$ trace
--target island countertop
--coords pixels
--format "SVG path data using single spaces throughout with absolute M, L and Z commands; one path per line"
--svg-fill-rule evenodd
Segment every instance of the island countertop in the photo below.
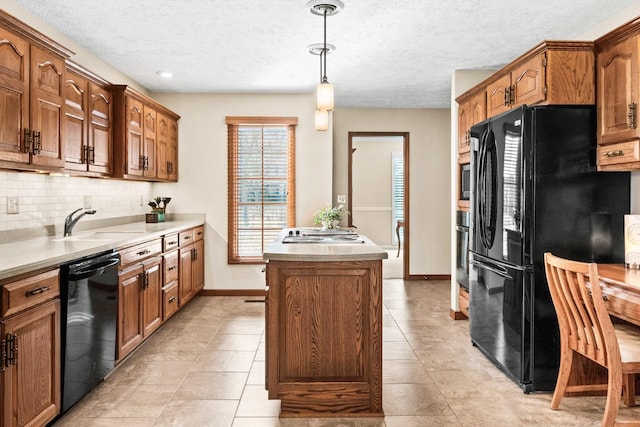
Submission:
M 289 235 L 289 231 L 295 232 L 300 230 L 303 234 L 306 231 L 313 230 L 319 232 L 320 228 L 285 228 L 280 233 L 264 252 L 263 259 L 267 260 L 282 261 L 359 261 L 380 260 L 388 258 L 388 253 L 363 235 L 358 235 L 358 241 L 354 242 L 287 243 L 283 243 L 283 239 Z

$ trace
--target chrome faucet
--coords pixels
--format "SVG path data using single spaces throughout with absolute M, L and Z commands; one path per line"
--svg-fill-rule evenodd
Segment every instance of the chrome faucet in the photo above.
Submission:
M 65 218 L 64 231 L 64 237 L 72 236 L 72 230 L 75 225 L 83 216 L 88 214 L 92 215 L 96 213 L 96 210 L 86 210 L 79 215 L 73 219 L 74 214 L 84 209 L 80 208 L 71 213 Z

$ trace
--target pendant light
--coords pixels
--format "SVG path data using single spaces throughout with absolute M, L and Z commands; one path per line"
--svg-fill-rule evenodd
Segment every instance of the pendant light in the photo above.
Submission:
M 327 54 L 336 49 L 334 45 L 322 43 L 317 43 L 308 46 L 308 49 L 311 54 L 318 55 L 320 59 L 320 79 L 321 85 L 323 80 L 323 58 L 325 58 Z M 315 112 L 314 122 L 315 124 L 315 130 L 322 131 L 328 130 L 329 124 L 329 110 L 317 108 Z
M 323 16 L 324 25 L 323 30 L 323 47 L 321 53 L 321 68 L 323 65 L 321 81 L 317 88 L 316 94 L 317 104 L 317 109 L 323 111 L 329 111 L 334 109 L 334 93 L 333 86 L 328 81 L 326 73 L 328 46 L 326 40 L 326 20 L 327 16 L 331 16 L 337 14 L 344 6 L 343 2 L 339 0 L 311 0 L 306 4 L 312 14 Z

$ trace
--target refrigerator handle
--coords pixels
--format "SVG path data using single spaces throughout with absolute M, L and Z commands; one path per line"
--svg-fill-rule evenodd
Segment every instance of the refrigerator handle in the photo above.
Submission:
M 480 262 L 475 260 L 471 260 L 470 263 L 475 266 L 479 268 L 487 270 L 499 275 L 500 276 L 513 281 L 513 277 L 509 275 L 507 269 L 504 268 L 499 266 L 489 265 Z

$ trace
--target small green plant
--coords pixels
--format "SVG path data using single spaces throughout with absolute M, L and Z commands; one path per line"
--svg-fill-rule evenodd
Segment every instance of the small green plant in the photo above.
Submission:
M 323 229 L 332 229 L 339 228 L 340 223 L 342 219 L 343 214 L 347 214 L 349 213 L 343 206 L 336 207 L 327 207 L 319 211 L 314 214 L 314 225 L 322 225 Z

